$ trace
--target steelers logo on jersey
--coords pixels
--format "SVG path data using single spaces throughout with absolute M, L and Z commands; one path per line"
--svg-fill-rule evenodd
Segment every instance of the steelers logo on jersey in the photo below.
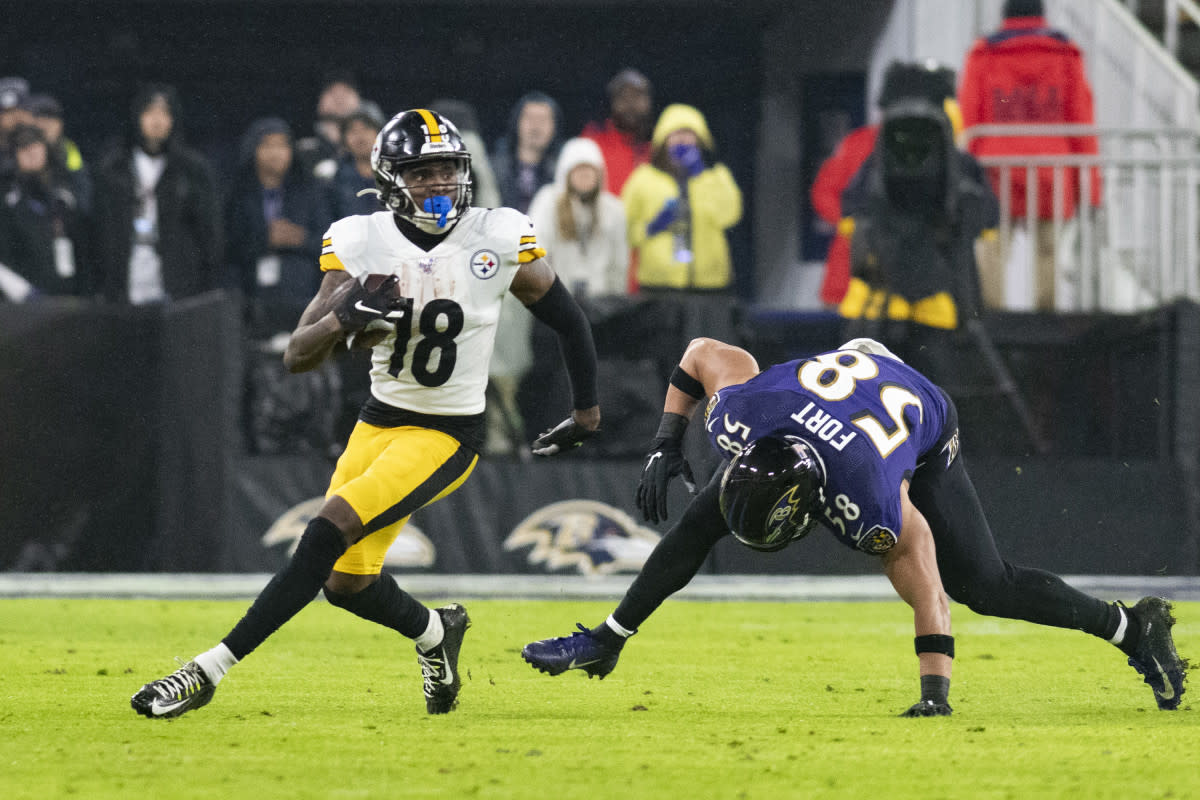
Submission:
M 475 252 L 471 257 L 470 266 L 471 272 L 478 278 L 482 280 L 489 279 L 499 272 L 500 260 L 496 253 L 490 250 L 484 249 Z
M 886 528 L 876 527 L 863 536 L 858 545 L 859 549 L 865 552 L 877 555 L 885 553 L 892 549 L 899 539 L 894 532 Z

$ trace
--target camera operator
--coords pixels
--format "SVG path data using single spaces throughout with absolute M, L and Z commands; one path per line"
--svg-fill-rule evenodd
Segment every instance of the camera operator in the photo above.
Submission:
M 974 251 L 975 239 L 999 223 L 998 203 L 977 160 L 955 146 L 954 71 L 934 65 L 896 63 L 889 67 L 887 100 L 875 149 L 842 195 L 843 215 L 853 220 L 850 285 L 838 311 L 846 321 L 845 337 L 870 336 L 887 340 L 901 357 L 939 383 L 945 383 L 953 373 L 949 362 L 954 331 L 959 329 L 961 317 L 978 314 L 978 279 Z

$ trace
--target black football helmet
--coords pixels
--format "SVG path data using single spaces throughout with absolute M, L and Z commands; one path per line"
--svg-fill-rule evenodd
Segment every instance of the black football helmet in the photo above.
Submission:
M 728 465 L 722 477 L 719 499 L 720 509 L 732 533 L 739 541 L 755 550 L 770 552 L 780 550 L 792 541 L 806 536 L 817 525 L 819 512 L 824 503 L 825 466 L 815 449 L 803 438 L 770 436 L 750 442 Z
M 471 201 L 470 155 L 456 127 L 442 115 L 426 109 L 412 109 L 397 114 L 380 130 L 371 153 L 371 162 L 381 203 L 398 216 L 431 233 L 445 233 L 461 216 Z M 414 165 L 444 160 L 454 161 L 457 170 L 456 196 L 448 209 L 436 204 L 430 209 L 418 208 L 402 177 L 403 170 Z

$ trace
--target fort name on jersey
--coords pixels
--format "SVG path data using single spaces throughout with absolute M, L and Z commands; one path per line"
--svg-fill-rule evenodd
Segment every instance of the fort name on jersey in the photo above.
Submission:
M 826 442 L 837 451 L 841 452 L 852 442 L 857 435 L 856 431 L 846 430 L 846 425 L 828 412 L 818 407 L 815 402 L 809 401 L 801 411 L 790 415 L 790 418 L 814 435 Z

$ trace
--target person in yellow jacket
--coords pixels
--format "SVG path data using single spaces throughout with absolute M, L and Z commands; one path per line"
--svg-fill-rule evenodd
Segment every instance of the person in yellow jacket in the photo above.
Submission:
M 728 168 L 715 160 L 714 140 L 704 116 L 693 106 L 672 103 L 661 112 L 653 132 L 651 161 L 634 169 L 620 194 L 626 209 L 628 241 L 635 254 L 637 283 L 643 290 L 681 290 L 722 291 L 731 287 L 733 272 L 726 230 L 740 221 L 743 213 L 742 194 Z

